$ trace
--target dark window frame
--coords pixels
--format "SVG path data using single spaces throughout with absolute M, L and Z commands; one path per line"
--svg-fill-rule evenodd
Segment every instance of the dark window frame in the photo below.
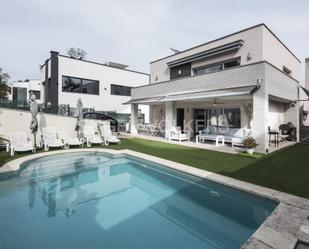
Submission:
M 131 96 L 131 91 L 132 87 L 128 86 L 115 84 L 111 84 L 110 87 L 110 94 L 116 96 Z M 115 90 L 112 88 L 117 87 L 119 87 L 120 88 L 120 93 L 118 94 L 112 91 Z M 130 93 L 126 94 L 125 93 L 121 91 L 121 88 L 124 88 L 130 91 L 128 92 Z
M 31 93 L 33 93 L 36 97 L 37 100 L 40 100 L 41 98 L 41 91 L 39 90 L 29 90 L 29 95 L 31 98 Z
M 292 71 L 288 68 L 285 66 L 283 66 L 283 69 L 282 69 L 284 73 L 288 74 L 286 75 L 291 75 Z
M 86 78 L 74 77 L 75 76 L 62 75 L 62 92 L 67 93 L 75 93 L 79 94 L 96 95 L 100 95 L 100 81 L 98 80 L 90 79 Z M 76 80 L 80 80 L 81 83 L 80 84 L 79 91 L 73 92 L 75 91 L 64 91 L 64 78 L 71 78 Z M 97 92 L 93 93 L 91 93 L 83 92 L 83 81 L 92 81 L 97 83 Z
M 240 66 L 241 66 L 241 57 L 237 57 L 235 58 L 234 58 L 209 64 L 194 68 L 193 69 L 193 74 L 194 76 L 198 76 L 215 72 L 218 72 L 227 69 L 234 68 Z M 212 67 L 218 66 L 221 65 L 221 69 L 214 71 L 202 74 L 197 74 L 197 71 L 204 70 L 205 70 Z M 231 67 L 225 67 L 225 64 L 230 63 L 232 62 L 238 62 L 239 64 L 235 66 Z

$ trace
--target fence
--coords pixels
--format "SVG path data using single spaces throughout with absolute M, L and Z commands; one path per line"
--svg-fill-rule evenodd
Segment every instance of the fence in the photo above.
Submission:
M 48 114 L 53 114 L 57 115 L 70 117 L 74 116 L 75 112 L 76 112 L 76 108 L 69 105 L 50 106 L 46 104 L 38 104 L 39 113 L 40 112 Z M 112 117 L 118 120 L 119 123 L 128 123 L 130 118 L 130 114 L 120 113 L 115 112 L 117 111 L 100 111 L 96 110 L 93 108 L 83 108 L 83 112 L 98 112 L 107 114 Z M 18 110 L 29 111 L 30 108 L 28 103 L 20 104 L 17 103 L 9 100 L 1 100 L 0 98 L 0 107 L 10 109 Z

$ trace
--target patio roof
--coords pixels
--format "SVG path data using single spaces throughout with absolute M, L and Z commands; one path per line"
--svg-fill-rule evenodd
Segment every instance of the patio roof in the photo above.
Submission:
M 250 95 L 253 91 L 257 89 L 259 87 L 257 85 L 253 85 L 249 86 L 239 87 L 226 89 L 206 91 L 188 92 L 184 93 L 168 94 L 160 96 L 147 98 L 133 99 L 125 103 L 126 104 L 147 104 L 164 102 L 171 101 L 188 101 L 212 99 L 222 97 L 243 96 Z

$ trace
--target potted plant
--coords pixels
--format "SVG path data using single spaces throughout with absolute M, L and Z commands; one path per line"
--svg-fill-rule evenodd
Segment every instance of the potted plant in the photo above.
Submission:
M 248 154 L 252 154 L 254 153 L 254 149 L 259 145 L 257 144 L 255 139 L 251 137 L 246 137 L 248 138 L 244 139 L 244 147 L 245 147 Z

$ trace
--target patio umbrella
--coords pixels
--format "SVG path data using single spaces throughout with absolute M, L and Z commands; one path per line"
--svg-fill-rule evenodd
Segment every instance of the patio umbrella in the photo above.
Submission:
M 38 115 L 38 106 L 35 95 L 33 94 L 32 93 L 30 100 L 30 112 L 32 117 L 31 119 L 30 130 L 31 128 L 31 133 L 34 134 L 34 145 L 36 148 L 36 135 L 38 128 L 37 113 Z
M 74 116 L 77 118 L 76 128 L 75 129 L 77 132 L 77 136 L 79 135 L 80 125 L 81 127 L 81 122 L 83 111 L 83 105 L 81 99 L 79 98 L 77 102 L 76 109 Z

